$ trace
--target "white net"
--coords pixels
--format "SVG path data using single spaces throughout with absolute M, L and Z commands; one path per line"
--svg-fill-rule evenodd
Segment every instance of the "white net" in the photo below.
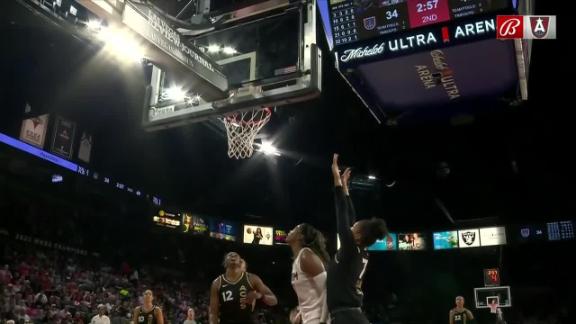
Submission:
M 263 126 L 270 120 L 271 114 L 271 108 L 260 108 L 244 112 L 234 112 L 224 116 L 223 121 L 226 128 L 228 140 L 228 155 L 230 158 L 243 159 L 251 157 L 254 150 L 254 139 Z

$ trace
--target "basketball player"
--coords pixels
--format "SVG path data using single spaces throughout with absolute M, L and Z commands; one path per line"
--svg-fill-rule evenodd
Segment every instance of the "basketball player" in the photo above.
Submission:
M 273 306 L 277 304 L 277 298 L 258 276 L 241 270 L 246 264 L 240 256 L 234 252 L 229 252 L 225 257 L 224 261 L 225 273 L 214 280 L 211 287 L 209 324 L 247 324 L 254 323 L 253 315 L 254 307 L 256 300 L 262 300 L 263 303 L 269 306 Z
M 327 277 L 327 302 L 330 313 L 332 324 L 369 324 L 361 309 L 363 296 L 362 287 L 362 281 L 368 262 L 367 247 L 375 243 L 377 239 L 383 239 L 387 234 L 387 228 L 384 220 L 374 218 L 355 222 L 355 211 L 349 194 L 348 185 L 351 173 L 348 167 L 341 176 L 338 164 L 338 155 L 334 154 L 332 166 L 332 171 L 335 189 L 335 207 L 337 222 L 337 232 L 342 245 L 328 268 Z
M 255 234 L 254 232 L 254 237 L 252 243 L 258 245 L 261 240 L 263 237 L 262 231 L 260 227 L 259 226 L 256 230 Z
M 468 309 L 464 308 L 464 298 L 461 296 L 457 296 L 455 301 L 456 307 L 450 311 L 449 316 L 449 324 L 465 324 L 469 323 L 474 320 L 474 316 Z
M 326 273 L 325 266 L 329 260 L 326 250 L 325 239 L 322 233 L 309 224 L 304 223 L 297 226 L 287 234 L 286 242 L 291 246 L 294 259 L 292 270 L 292 284 L 298 298 L 298 313 L 291 315 L 291 323 L 314 324 L 326 323 L 328 315 L 326 301 Z
M 133 324 L 164 324 L 163 315 L 161 308 L 153 305 L 153 294 L 151 290 L 146 290 L 143 294 L 143 305 L 135 308 L 133 314 Z

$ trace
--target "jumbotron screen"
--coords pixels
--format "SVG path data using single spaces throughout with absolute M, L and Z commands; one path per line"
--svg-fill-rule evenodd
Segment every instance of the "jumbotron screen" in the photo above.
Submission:
M 330 0 L 330 16 L 335 46 L 352 43 L 383 35 L 394 33 L 413 28 L 445 22 L 454 19 L 502 10 L 511 7 L 511 0 Z
M 208 234 L 209 232 L 208 223 L 205 216 L 193 215 L 189 213 L 182 213 L 182 230 L 184 233 L 197 234 Z
M 274 243 L 277 244 L 286 244 L 286 242 L 287 234 L 285 230 L 279 229 L 275 229 L 274 232 Z
M 457 231 L 446 231 L 442 232 L 433 232 L 433 242 L 435 250 L 440 250 L 453 249 L 458 248 L 459 244 L 458 233 Z
M 367 250 L 372 251 L 390 251 L 397 250 L 397 235 L 393 233 L 389 233 L 385 238 L 381 240 L 377 240 L 374 244 L 368 247 Z
M 159 209 L 153 217 L 153 223 L 158 226 L 165 227 L 173 229 L 179 228 L 181 225 L 181 218 L 179 213 L 167 211 L 163 209 Z
M 402 233 L 398 235 L 398 250 L 425 250 L 427 245 L 425 237 L 420 233 Z
M 237 225 L 231 222 L 226 221 L 222 219 L 210 218 L 209 221 L 209 225 L 210 237 L 228 241 L 236 241 L 237 237 Z
M 273 245 L 273 228 L 271 227 L 252 225 L 244 225 L 243 242 L 247 244 L 262 245 Z

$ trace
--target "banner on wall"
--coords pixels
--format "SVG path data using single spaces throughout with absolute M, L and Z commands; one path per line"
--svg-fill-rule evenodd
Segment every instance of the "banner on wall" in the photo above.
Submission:
M 89 163 L 90 162 L 92 146 L 93 144 L 93 136 L 85 131 L 84 131 L 81 136 L 80 145 L 78 153 L 78 158 L 83 161 L 87 163 Z
M 49 114 L 39 116 L 23 120 L 21 128 L 20 136 L 20 140 L 40 148 L 44 147 L 46 135 L 49 119 Z
M 76 127 L 74 123 L 65 119 L 59 117 L 56 120 L 51 150 L 54 153 L 68 159 L 72 159 L 72 154 L 75 132 Z

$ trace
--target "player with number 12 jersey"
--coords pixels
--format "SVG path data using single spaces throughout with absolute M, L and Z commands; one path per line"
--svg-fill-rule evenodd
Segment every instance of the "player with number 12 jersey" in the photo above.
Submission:
M 210 298 L 210 307 L 209 324 L 249 324 L 254 323 L 253 314 L 256 301 L 260 300 L 265 304 L 269 306 L 273 306 L 277 304 L 277 300 L 275 296 L 272 292 L 262 281 L 257 275 L 246 272 L 244 260 L 235 252 L 231 252 L 226 254 L 224 261 L 225 273 L 217 277 L 212 284 Z

